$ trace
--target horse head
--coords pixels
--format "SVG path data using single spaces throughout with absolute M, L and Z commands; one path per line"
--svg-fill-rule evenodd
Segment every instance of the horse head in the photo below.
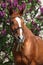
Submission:
M 14 38 L 15 36 L 16 38 L 17 39 L 19 43 L 23 42 L 24 38 L 23 31 L 23 25 L 24 21 L 23 21 L 20 13 L 16 12 L 14 12 L 11 17 L 11 27 Z

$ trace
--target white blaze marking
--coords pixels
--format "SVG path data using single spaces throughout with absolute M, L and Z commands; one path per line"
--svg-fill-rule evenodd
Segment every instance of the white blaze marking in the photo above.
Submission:
M 17 17 L 15 18 L 19 25 L 20 28 L 21 26 L 21 21 L 19 17 Z M 20 29 L 20 36 L 21 40 L 23 37 L 22 33 L 22 29 Z

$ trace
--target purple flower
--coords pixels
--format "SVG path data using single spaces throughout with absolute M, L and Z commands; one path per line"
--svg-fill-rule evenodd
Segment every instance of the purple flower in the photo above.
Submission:
M 33 20 L 32 23 L 32 24 L 36 29 L 37 26 L 37 22 L 36 24 Z
M 23 11 L 25 9 L 26 5 L 23 1 L 22 5 Z
M 10 22 L 9 18 L 6 22 L 9 23 L 10 23 Z
M 31 12 L 33 8 L 34 7 L 30 7 L 29 11 Z
M 9 9 L 12 8 L 13 8 L 13 4 L 11 3 L 10 2 Z
M 35 0 L 39 3 L 40 3 L 40 0 Z
M 14 0 L 13 6 L 14 4 L 15 8 L 18 4 L 18 0 Z
M 36 30 L 37 29 L 39 32 L 41 30 L 40 26 L 37 26 Z
M 5 13 L 4 11 L 0 11 L 0 17 L 4 17 Z
M 0 15 L 1 17 L 1 13 L 2 13 L 0 10 Z
M 5 13 L 6 12 L 2 11 L 3 15 L 5 15 Z
M 5 29 L 1 31 L 2 35 L 6 35 L 6 29 Z
M 33 2 L 31 1 L 33 0 L 28 0 L 29 3 Z
M 1 4 L 2 8 L 6 8 L 6 3 L 3 3 Z
M 22 11 L 23 10 L 22 5 L 19 5 L 17 6 L 20 11 Z
M 14 2 L 18 2 L 18 0 L 14 0 Z
M 20 11 L 24 10 L 26 5 L 25 5 L 24 1 L 21 5 L 17 5 L 17 6 Z
M 43 15 L 43 7 L 40 7 L 40 10 Z
M 18 3 L 16 2 L 15 1 L 13 5 L 16 7 Z
M 32 23 L 33 25 L 37 25 L 36 24 L 33 20 Z
M 11 0 L 7 0 L 7 2 L 11 3 Z

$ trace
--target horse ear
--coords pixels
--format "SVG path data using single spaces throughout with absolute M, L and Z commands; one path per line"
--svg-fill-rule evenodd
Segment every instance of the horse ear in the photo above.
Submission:
M 19 15 L 22 16 L 23 14 L 23 10 L 21 11 L 19 11 Z
M 12 8 L 7 9 L 9 10 L 9 15 L 12 15 L 13 13 L 13 12 Z

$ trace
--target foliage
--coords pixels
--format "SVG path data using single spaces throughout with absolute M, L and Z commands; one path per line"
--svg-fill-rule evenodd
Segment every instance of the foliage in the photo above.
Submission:
M 39 31 L 41 30 L 41 26 L 43 26 L 43 19 L 42 21 L 43 13 L 43 8 L 39 6 L 42 6 L 39 4 L 41 4 L 39 0 L 0 0 L 0 65 L 12 65 L 13 61 L 13 57 L 12 50 L 14 38 L 11 33 L 10 24 L 11 20 L 10 19 L 10 15 L 9 10 L 11 9 L 15 11 L 24 11 L 23 14 L 23 16 L 25 20 L 26 24 L 29 29 L 31 29 L 31 30 L 35 35 L 39 35 Z M 39 9 L 40 9 L 40 13 L 42 13 L 36 17 L 36 13 L 37 15 Z M 8 58 L 9 61 L 4 62 L 6 61 L 4 61 L 6 59 L 4 58 Z M 3 59 L 4 59 L 4 60 L 3 60 Z

